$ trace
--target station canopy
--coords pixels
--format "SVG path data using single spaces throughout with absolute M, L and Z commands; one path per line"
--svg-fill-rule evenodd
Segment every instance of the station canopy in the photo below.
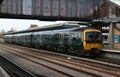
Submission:
M 119 7 L 120 7 L 120 0 L 108 0 L 113 3 Z

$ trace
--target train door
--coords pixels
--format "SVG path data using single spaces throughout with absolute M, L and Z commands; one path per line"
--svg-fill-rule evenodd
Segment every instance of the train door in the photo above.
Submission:
M 65 47 L 68 43 L 68 34 L 64 34 L 64 40 L 63 41 Z
M 63 47 L 63 41 L 64 35 L 63 34 L 59 34 L 59 47 Z
M 21 38 L 22 36 L 22 45 L 25 46 L 25 35 L 27 34 L 22 34 Z
M 39 46 L 40 39 L 40 35 L 38 34 L 33 38 L 35 38 L 34 43 L 35 41 L 35 45 L 34 46 L 38 48 Z
M 34 42 L 35 38 L 35 33 L 32 33 L 31 36 L 31 46 L 34 47 L 35 45 L 35 40 Z
M 42 35 L 43 34 L 39 33 L 39 47 L 42 47 Z
M 73 49 L 78 50 L 79 50 L 80 46 L 80 43 L 79 32 L 73 32 L 71 36 L 71 45 Z
M 35 33 L 31 33 L 30 37 L 31 35 L 31 47 L 35 47 L 36 45 L 35 41 L 36 37 L 36 34 Z
M 67 51 L 69 42 L 69 34 L 67 33 L 65 33 L 63 39 L 63 51 Z
M 32 43 L 32 46 L 35 47 L 39 48 L 41 43 L 41 34 L 38 32 L 34 32 L 36 33 L 32 33 L 31 37 L 32 35 L 32 41 L 31 39 Z

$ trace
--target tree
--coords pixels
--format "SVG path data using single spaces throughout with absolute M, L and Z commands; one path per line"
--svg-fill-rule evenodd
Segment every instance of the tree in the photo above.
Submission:
M 3 36 L 4 33 L 5 35 L 5 30 L 3 28 L 0 32 L 0 38 L 4 37 Z
M 16 29 L 12 27 L 7 33 L 17 32 L 16 31 Z
M 4 29 L 2 29 L 1 32 L 1 34 L 5 34 L 6 33 Z

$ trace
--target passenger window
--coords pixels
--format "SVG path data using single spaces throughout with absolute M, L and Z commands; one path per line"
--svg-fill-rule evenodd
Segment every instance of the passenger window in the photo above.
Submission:
M 37 37 L 34 39 L 37 40 Z
M 93 35 L 89 35 L 87 38 L 87 40 L 92 40 L 93 39 Z
M 72 39 L 72 41 L 76 41 L 77 40 L 74 36 Z
M 68 35 L 65 35 L 64 40 L 64 41 L 68 41 Z

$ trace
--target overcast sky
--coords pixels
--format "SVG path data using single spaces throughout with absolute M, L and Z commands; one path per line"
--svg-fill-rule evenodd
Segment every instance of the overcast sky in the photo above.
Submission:
M 0 18 L 0 32 L 3 28 L 5 31 L 8 31 L 12 28 L 16 29 L 17 31 L 24 30 L 28 29 L 31 25 L 31 24 L 35 24 L 39 26 L 39 27 L 42 26 L 54 24 L 60 22 L 58 21 L 56 22 L 46 21 L 32 20 L 27 20 L 21 19 L 23 20 L 17 19 L 4 19 Z

